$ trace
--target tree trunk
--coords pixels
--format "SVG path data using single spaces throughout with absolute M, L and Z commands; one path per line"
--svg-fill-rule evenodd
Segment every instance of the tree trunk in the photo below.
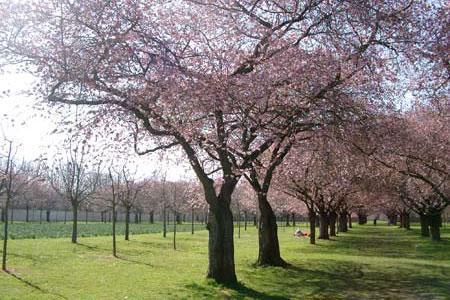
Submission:
M 319 228 L 319 239 L 329 239 L 328 226 L 329 228 L 329 219 L 327 213 L 323 212 L 319 212 L 320 223 Z
M 29 206 L 27 203 L 26 208 L 26 221 L 28 224 L 29 220 Z
M 166 208 L 164 204 L 163 211 L 163 236 L 165 239 L 167 232 L 167 223 L 166 212 Z
M 14 208 L 11 204 L 11 210 L 10 208 L 11 214 L 10 223 L 13 224 L 14 222 Z
M 348 215 L 348 228 L 352 228 L 352 216 L 350 212 Z
M 425 237 L 429 237 L 430 236 L 429 223 L 428 216 L 424 215 L 425 214 L 421 214 L 419 215 L 420 219 L 421 231 L 421 236 Z
M 66 224 L 67 220 L 67 211 L 65 208 L 64 213 L 64 224 Z
M 329 213 L 329 218 L 330 234 L 328 235 L 332 236 L 336 236 L 336 227 L 337 213 L 333 211 Z
M 247 212 L 248 211 L 244 210 L 244 230 L 247 231 Z
M 294 228 L 296 225 L 295 212 L 293 212 L 292 215 L 292 222 Z
M 286 225 L 287 227 L 290 226 L 289 219 L 289 213 L 286 213 Z
M 2 271 L 6 271 L 7 248 L 8 240 L 8 216 L 8 211 L 10 200 L 10 195 L 8 191 L 7 193 L 4 210 L 5 214 L 4 219 L 4 224 L 3 243 L 2 262 Z
M 130 215 L 130 208 L 126 207 L 125 210 L 126 208 L 125 223 L 125 240 L 128 241 L 129 241 L 129 231 Z
M 193 236 L 194 232 L 194 226 L 195 228 L 194 221 L 195 215 L 194 208 L 192 208 L 191 211 L 191 233 Z
M 154 211 L 151 211 L 150 214 L 150 223 L 153 224 L 154 224 Z
M 257 226 L 257 217 L 255 213 L 253 216 L 253 224 L 256 228 Z
M 312 210 L 310 210 L 308 216 L 309 216 L 310 234 L 310 244 L 315 244 L 315 240 L 316 222 L 316 213 Z
M 367 215 L 364 213 L 359 213 L 357 214 L 358 218 L 358 223 L 359 225 L 363 225 L 367 223 Z
M 260 214 L 259 231 L 258 233 L 259 237 L 259 252 L 257 264 L 261 266 L 279 266 L 286 267 L 288 264 L 281 258 L 280 251 L 279 242 L 277 232 L 277 228 L 276 217 L 267 199 L 266 193 L 258 193 L 258 201 Z
M 404 227 L 406 230 L 410 230 L 411 229 L 410 226 L 410 213 L 406 212 L 405 211 L 404 219 L 405 217 L 404 223 Z
M 439 241 L 441 240 L 440 233 L 440 214 L 433 214 L 428 217 L 429 219 L 429 223 L 431 238 L 434 241 Z
M 50 217 L 51 211 L 47 209 L 46 212 L 46 222 L 50 222 Z
M 87 225 L 88 221 L 88 209 L 86 209 L 85 212 L 85 222 Z
M 216 282 L 226 284 L 236 284 L 237 280 L 235 272 L 234 253 L 234 242 L 233 233 L 234 229 L 233 220 L 233 215 L 228 204 L 231 202 L 231 192 L 227 195 L 222 195 L 222 199 L 211 193 L 206 195 L 209 204 L 209 211 L 207 227 L 209 235 L 208 248 L 208 255 L 209 261 L 208 266 L 207 277 L 215 280 Z
M 134 213 L 134 220 L 135 224 L 138 224 L 139 222 L 139 218 L 138 213 Z
M 347 224 L 348 222 L 348 216 L 347 212 L 342 212 L 344 213 L 339 214 L 339 232 L 347 232 L 348 230 Z
M 72 205 L 73 218 L 72 225 L 72 243 L 77 243 L 77 230 L 78 212 L 78 205 L 74 205 L 76 204 Z
M 179 216 L 180 215 L 176 212 L 174 212 L 174 216 L 173 229 L 173 249 L 176 250 L 176 238 L 177 224 L 178 222 L 174 220 L 178 220 Z
M 113 255 L 115 257 L 117 257 L 116 237 L 116 204 L 114 199 L 112 202 L 112 216 L 113 214 L 112 221 L 112 231 Z

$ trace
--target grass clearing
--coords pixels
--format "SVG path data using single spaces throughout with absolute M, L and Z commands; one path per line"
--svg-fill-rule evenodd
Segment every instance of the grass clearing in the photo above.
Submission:
M 223 287 L 204 279 L 207 263 L 207 231 L 196 232 L 193 236 L 187 232 L 177 234 L 177 251 L 173 250 L 171 236 L 165 239 L 159 234 L 133 235 L 128 243 L 121 236 L 118 240 L 119 259 L 111 256 L 111 237 L 96 237 L 80 238 L 78 245 L 72 245 L 68 239 L 27 239 L 11 241 L 9 261 L 10 273 L 0 273 L 0 299 L 7 299 L 450 299 L 450 227 L 443 228 L 443 241 L 437 244 L 419 236 L 419 228 L 414 227 L 410 232 L 394 227 L 365 225 L 353 227 L 350 232 L 328 241 L 319 240 L 317 245 L 309 245 L 308 239 L 297 239 L 292 236 L 294 228 L 279 228 L 282 256 L 293 265 L 289 268 L 257 268 L 253 265 L 257 255 L 257 232 L 253 226 L 247 231 L 241 230 L 241 239 L 235 238 L 235 250 L 237 274 L 241 285 L 234 288 Z

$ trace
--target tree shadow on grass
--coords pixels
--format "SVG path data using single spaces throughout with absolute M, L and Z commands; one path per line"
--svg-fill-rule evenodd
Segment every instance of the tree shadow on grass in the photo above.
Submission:
M 206 283 L 208 284 L 202 285 L 195 283 L 185 285 L 191 295 L 193 299 L 203 298 L 214 299 L 218 298 L 218 296 L 224 299 L 246 299 L 244 298 L 263 299 L 283 300 L 287 300 L 291 298 L 289 298 L 272 294 L 257 291 L 244 285 L 245 284 L 240 283 L 233 285 L 221 285 L 211 282 Z
M 55 293 L 50 293 L 50 292 L 27 280 L 14 273 L 10 270 L 6 270 L 5 273 L 9 274 L 9 275 L 23 283 L 29 287 L 33 288 L 33 289 L 42 293 L 45 294 L 56 296 L 62 299 L 69 299 L 62 295 Z
M 155 267 L 152 264 L 139 261 L 130 259 L 122 256 L 116 256 L 117 259 L 128 262 L 135 264 L 144 265 L 150 267 Z

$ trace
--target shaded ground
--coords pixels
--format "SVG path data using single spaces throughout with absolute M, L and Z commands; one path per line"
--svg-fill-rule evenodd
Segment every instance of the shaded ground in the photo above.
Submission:
M 193 236 L 189 233 L 178 233 L 177 250 L 173 251 L 170 234 L 165 240 L 160 234 L 133 235 L 130 242 L 119 241 L 119 259 L 110 256 L 110 237 L 81 238 L 79 245 L 71 245 L 68 239 L 11 240 L 10 273 L 0 273 L 0 299 L 7 299 L 450 299 L 450 227 L 443 228 L 443 241 L 437 244 L 419 236 L 418 227 L 409 232 L 394 227 L 365 225 L 352 228 L 351 233 L 343 234 L 331 241 L 319 241 L 316 246 L 309 245 L 306 239 L 299 240 L 292 236 L 294 228 L 280 228 L 280 238 L 283 257 L 292 264 L 292 268 L 255 268 L 253 264 L 257 255 L 256 230 L 251 226 L 247 232 L 242 229 L 240 239 L 236 239 L 236 266 L 240 285 L 233 288 L 225 288 L 204 279 L 207 260 L 207 231 L 198 232 Z

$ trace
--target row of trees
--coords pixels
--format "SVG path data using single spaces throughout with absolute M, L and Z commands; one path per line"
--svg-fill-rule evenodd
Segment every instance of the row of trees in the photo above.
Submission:
M 448 157 L 444 157 L 444 176 L 428 176 L 430 160 L 422 163 L 422 156 L 412 162 L 405 154 L 417 147 L 401 124 L 417 125 L 425 131 L 411 129 L 411 135 L 420 135 L 424 153 L 429 147 L 447 153 L 448 144 L 433 144 L 443 139 L 429 139 L 426 134 L 429 129 L 435 135 L 437 127 L 429 127 L 415 111 L 411 111 L 412 122 L 405 114 L 395 115 L 395 100 L 408 92 L 428 104 L 413 109 L 425 111 L 437 119 L 436 107 L 441 107 L 444 116 L 448 116 L 448 67 L 447 46 L 448 15 L 445 4 L 440 2 L 382 1 L 229 1 L 189 0 L 173 2 L 147 1 L 76 2 L 55 0 L 39 3 L 10 2 L 2 4 L 0 23 L 0 53 L 7 63 L 18 63 L 42 81 L 35 91 L 54 106 L 65 105 L 88 106 L 90 111 L 84 131 L 88 135 L 112 135 L 119 146 L 131 142 L 139 155 L 175 148 L 183 151 L 202 187 L 205 200 L 208 204 L 209 254 L 208 277 L 222 283 L 236 283 L 234 256 L 232 195 L 243 176 L 256 195 L 259 218 L 259 265 L 287 266 L 280 254 L 275 213 L 269 198 L 277 174 L 290 156 L 299 155 L 287 168 L 299 167 L 293 184 L 301 189 L 289 189 L 290 196 L 300 198 L 305 204 L 314 197 L 314 204 L 308 211 L 318 213 L 322 224 L 321 237 L 337 215 L 344 218 L 345 205 L 335 205 L 342 202 L 362 213 L 371 193 L 362 188 L 365 175 L 343 174 L 335 162 L 341 151 L 328 154 L 327 150 L 340 143 L 357 148 L 373 164 L 378 163 L 406 180 L 403 199 L 413 199 L 412 193 L 420 188 L 434 208 L 426 213 L 427 224 L 434 230 L 436 201 L 448 206 Z M 324 178 L 309 174 L 308 161 L 326 170 Z M 303 147 L 307 147 L 312 154 L 304 156 Z M 355 197 L 351 205 L 343 200 Z

